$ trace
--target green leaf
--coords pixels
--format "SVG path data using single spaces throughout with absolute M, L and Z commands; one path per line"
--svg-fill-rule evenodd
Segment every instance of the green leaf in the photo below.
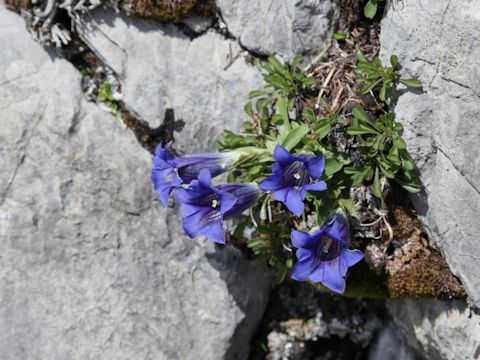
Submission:
M 409 154 L 406 150 L 402 150 L 398 152 L 402 163 L 402 166 L 405 170 L 410 171 L 414 169 L 415 167 L 415 163 Z
M 352 111 L 353 116 L 360 120 L 369 123 L 370 121 L 370 120 L 364 109 L 362 107 L 356 106 Z
M 266 92 L 262 90 L 254 90 L 250 92 L 248 96 L 249 96 L 249 100 L 250 99 L 261 96 L 266 94 Z
M 382 80 L 382 78 L 381 78 L 377 80 L 373 82 L 372 82 L 366 86 L 362 89 L 362 94 L 364 94 L 364 95 L 368 93 L 376 87 Z
M 317 135 L 315 139 L 316 141 L 320 141 L 327 136 L 331 129 L 331 125 L 329 120 L 327 119 L 323 119 L 325 120 L 321 120 L 317 126 L 314 129 Z
M 252 106 L 252 103 L 248 102 L 250 103 L 247 103 L 244 107 L 244 109 L 245 113 L 251 117 L 253 117 L 254 114 Z
M 347 38 L 347 34 L 345 33 L 334 33 L 333 36 L 334 39 L 338 41 L 345 40 Z
M 379 170 L 377 166 L 375 169 L 374 183 L 373 186 L 373 190 L 374 194 L 377 198 L 381 198 L 382 196 L 382 194 L 380 186 Z
M 316 120 L 316 115 L 314 111 L 310 108 L 306 108 L 303 114 L 303 116 L 307 119 L 312 122 L 315 122 Z
M 325 163 L 324 174 L 325 177 L 328 177 L 336 173 L 342 169 L 343 165 L 344 164 L 340 162 L 334 158 L 328 158 Z
M 364 8 L 364 14 L 367 18 L 372 19 L 375 15 L 377 11 L 377 0 L 369 0 L 369 1 Z
M 394 137 L 393 140 L 393 142 L 397 148 L 402 150 L 406 148 L 406 144 L 404 140 L 400 137 Z
M 276 57 L 272 56 L 271 55 L 268 59 L 269 63 L 272 65 L 276 72 L 277 72 L 283 75 L 286 72 L 284 66 L 280 63 Z
M 394 67 L 398 64 L 398 57 L 396 55 L 392 55 L 390 58 L 390 62 L 393 68 Z
M 296 56 L 295 56 L 291 63 L 291 67 L 294 69 L 302 62 L 303 58 L 302 56 L 298 55 Z
M 356 57 L 359 62 L 367 63 L 368 64 L 369 62 L 361 51 L 357 50 L 355 53 Z
M 421 88 L 422 86 L 422 82 L 417 79 L 411 78 L 413 79 L 401 79 L 399 80 L 400 82 L 408 87 L 415 88 Z
M 284 147 L 289 151 L 295 147 L 306 135 L 310 130 L 310 128 L 305 124 L 302 125 L 297 127 L 289 132 L 281 144 Z
M 396 183 L 397 182 L 404 188 L 408 191 L 413 193 L 417 193 L 421 191 L 422 190 L 422 186 L 420 180 L 410 172 L 405 172 L 404 175 L 398 175 L 395 179 Z
M 383 83 L 383 84 L 380 90 L 379 95 L 380 100 L 385 101 L 386 95 L 386 83 Z

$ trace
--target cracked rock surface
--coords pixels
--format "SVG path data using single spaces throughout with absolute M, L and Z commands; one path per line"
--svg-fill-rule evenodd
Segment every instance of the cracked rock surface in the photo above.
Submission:
M 431 299 L 406 299 L 401 301 L 389 303 L 389 309 L 396 325 L 405 334 L 409 344 L 421 354 L 423 358 L 434 360 L 449 360 L 462 359 L 472 360 L 480 358 L 480 315 L 479 311 L 458 300 L 450 301 L 442 301 Z
M 480 49 L 478 45 L 480 40 L 480 2 L 467 0 L 413 0 L 399 3 L 389 9 L 382 21 L 381 50 L 385 62 L 391 54 L 397 54 L 404 69 L 405 77 L 416 76 L 423 82 L 423 91 L 406 92 L 400 96 L 395 110 L 398 120 L 405 125 L 405 140 L 419 167 L 426 193 L 413 197 L 414 204 L 431 234 L 432 239 L 443 252 L 454 274 L 460 278 L 471 300 L 476 306 L 480 306 L 480 278 L 477 273 L 480 266 L 480 248 L 478 244 L 480 232 L 480 224 L 477 220 L 480 216 L 480 144 L 478 137 L 480 130 L 478 115 L 480 111 Z
M 201 36 L 191 39 L 174 25 L 164 25 L 146 20 L 125 17 L 110 11 L 98 9 L 94 12 L 91 20 L 83 22 L 79 29 L 80 35 L 94 52 L 119 75 L 124 95 L 124 101 L 128 109 L 153 126 L 160 125 L 166 108 L 174 108 L 176 119 L 181 119 L 186 123 L 182 133 L 175 137 L 177 148 L 186 151 L 191 151 L 196 147 L 206 150 L 218 138 L 226 124 L 233 130 L 238 130 L 246 119 L 243 108 L 248 99 L 248 92 L 261 86 L 263 81 L 258 70 L 246 62 L 246 54 L 235 41 L 227 40 L 213 30 L 209 30 Z
M 228 28 L 232 35 L 236 37 L 243 46 L 253 52 L 265 55 L 276 54 L 286 60 L 291 60 L 297 54 L 305 54 L 316 55 L 326 46 L 332 35 L 335 18 L 335 7 L 331 0 L 284 0 L 280 1 L 274 0 L 251 1 L 231 0 L 216 0 L 217 5 Z
M 268 287 L 264 269 L 243 259 L 238 252 L 230 248 L 216 249 L 210 241 L 188 239 L 183 233 L 179 217 L 174 209 L 162 209 L 151 188 L 149 176 L 150 156 L 136 141 L 134 135 L 115 118 L 85 100 L 80 85 L 81 74 L 68 62 L 52 57 L 30 37 L 20 16 L 6 10 L 0 2 L 0 114 L 0 326 L 0 350 L 2 359 L 191 359 L 244 358 L 248 351 L 248 343 L 266 304 Z M 206 135 L 197 141 L 189 146 L 199 151 Z

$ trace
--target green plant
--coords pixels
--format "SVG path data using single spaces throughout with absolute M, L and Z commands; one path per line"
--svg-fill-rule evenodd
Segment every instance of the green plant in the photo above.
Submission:
M 379 99 L 385 102 L 389 107 L 393 105 L 393 92 L 396 85 L 399 82 L 411 88 L 421 88 L 421 82 L 416 79 L 401 79 L 400 74 L 401 66 L 398 62 L 398 57 L 393 54 L 390 58 L 391 67 L 384 66 L 379 58 L 377 58 L 370 63 L 361 52 L 357 51 L 356 55 L 358 60 L 357 70 L 356 71 L 359 76 L 358 81 L 365 83 L 365 85 L 362 90 L 363 94 L 366 94 L 379 87 Z
M 223 151 L 252 147 L 258 150 L 238 164 L 228 175 L 229 182 L 260 182 L 272 174 L 273 153 L 278 144 L 291 153 L 306 156 L 324 156 L 325 166 L 321 180 L 326 182 L 328 190 L 307 192 L 304 204 L 306 209 L 299 218 L 290 213 L 268 193 L 263 193 L 246 218 L 237 227 L 233 235 L 238 239 L 243 238 L 244 229 L 252 226 L 255 230 L 247 245 L 259 259 L 269 264 L 279 283 L 293 265 L 290 237 L 293 230 L 309 227 L 321 226 L 332 212 L 340 210 L 349 215 L 359 209 L 350 197 L 351 188 L 363 185 L 372 186 L 374 195 L 381 198 L 383 187 L 388 180 L 396 181 L 409 191 L 417 192 L 422 188 L 414 172 L 415 164 L 407 152 L 405 143 L 401 137 L 403 126 L 395 121 L 393 113 L 386 113 L 370 119 L 362 107 L 353 108 L 353 115 L 341 115 L 330 109 L 324 98 L 320 103 L 321 111 L 304 106 L 309 96 L 316 98 L 313 88 L 316 78 L 307 75 L 297 67 L 301 60 L 297 57 L 292 64 L 282 64 L 274 58 L 269 58 L 267 64 L 259 64 L 267 84 L 261 89 L 250 92 L 249 99 L 257 99 L 255 103 L 249 102 L 244 108 L 250 120 L 244 123 L 244 131 L 240 135 L 225 130 L 223 142 L 217 142 L 217 147 Z M 365 93 L 379 89 L 380 100 L 391 106 L 393 102 L 393 92 L 397 81 L 415 87 L 421 84 L 415 79 L 400 79 L 397 56 L 391 56 L 392 67 L 385 69 L 377 58 L 372 64 L 366 60 L 362 54 L 356 54 L 359 60 L 358 71 L 358 80 L 366 83 Z M 342 133 L 348 146 L 339 146 L 335 136 Z
M 373 188 L 375 196 L 382 197 L 382 188 L 383 178 L 393 179 L 407 190 L 411 192 L 419 192 L 421 189 L 421 183 L 417 177 L 413 172 L 415 168 L 415 164 L 406 149 L 406 145 L 401 136 L 403 129 L 403 125 L 394 121 L 394 113 L 387 113 L 380 116 L 377 122 L 372 122 L 362 107 L 354 107 L 353 112 L 354 118 L 351 125 L 347 131 L 349 135 L 357 136 L 359 143 L 359 148 L 364 157 L 362 164 L 345 168 L 345 173 L 351 175 L 353 181 L 352 186 L 358 186 L 365 182 L 369 182 L 373 180 Z
M 115 115 L 117 115 L 119 110 L 119 105 L 117 101 L 113 95 L 112 90 L 111 84 L 107 81 L 105 81 L 100 85 L 98 93 L 98 101 L 106 103 Z
M 381 0 L 369 0 L 365 6 L 364 9 L 364 14 L 367 18 L 372 19 L 374 18 L 377 12 L 378 6 L 378 1 L 383 1 Z

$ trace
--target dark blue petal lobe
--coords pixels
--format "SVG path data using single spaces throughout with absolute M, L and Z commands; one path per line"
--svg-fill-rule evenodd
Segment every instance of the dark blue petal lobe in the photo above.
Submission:
M 297 262 L 294 266 L 292 270 L 291 278 L 298 281 L 306 281 L 310 275 L 313 269 L 313 265 L 312 261 L 307 260 L 302 262 Z
M 323 156 L 319 156 L 312 159 L 311 159 L 306 163 L 307 167 L 310 177 L 314 178 L 315 179 L 320 179 L 323 174 L 324 169 L 325 165 L 325 159 Z
M 301 231 L 294 230 L 291 232 L 291 236 L 292 244 L 297 248 L 309 248 L 315 244 L 315 239 L 311 237 L 308 233 Z
M 326 262 L 324 266 L 324 274 L 322 284 L 331 290 L 338 293 L 344 293 L 346 285 L 344 278 L 341 276 L 339 266 L 339 260 L 331 260 L 333 261 Z
M 273 158 L 279 163 L 283 165 L 287 165 L 291 163 L 299 160 L 300 159 L 292 155 L 283 147 L 279 145 L 277 145 L 274 151 Z
M 297 216 L 301 216 L 304 210 L 305 204 L 304 206 L 303 200 L 299 191 L 294 189 L 291 189 L 288 193 L 286 197 L 286 199 L 284 203 L 291 212 Z

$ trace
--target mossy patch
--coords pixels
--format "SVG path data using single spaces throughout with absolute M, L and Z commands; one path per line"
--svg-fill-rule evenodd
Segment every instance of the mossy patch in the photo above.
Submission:
M 177 22 L 183 19 L 188 15 L 189 15 L 196 5 L 198 0 L 124 0 L 124 8 L 126 8 L 130 14 L 140 17 L 156 20 L 162 22 Z

